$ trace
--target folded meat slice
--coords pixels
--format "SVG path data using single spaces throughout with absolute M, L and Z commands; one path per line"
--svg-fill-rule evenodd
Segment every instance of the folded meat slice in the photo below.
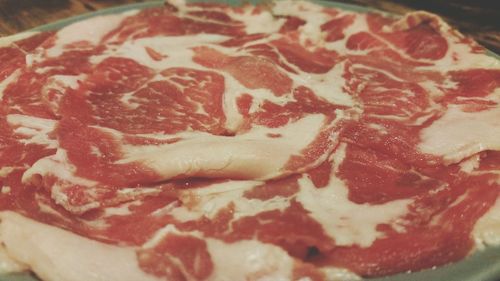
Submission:
M 325 117 L 319 114 L 308 116 L 279 128 L 272 128 L 257 126 L 242 134 L 232 137 L 197 134 L 193 138 L 187 137 L 175 143 L 159 145 L 153 147 L 149 145 L 143 146 L 123 145 L 124 159 L 117 161 L 117 164 L 139 162 L 153 170 L 164 179 L 184 177 L 198 177 L 240 179 L 268 179 L 282 176 L 291 173 L 284 168 L 291 157 L 298 154 L 310 144 L 325 127 Z
M 442 157 L 446 164 L 457 163 L 479 152 L 490 150 L 500 150 L 500 144 L 498 140 L 500 135 L 500 110 L 498 105 L 500 101 L 500 69 L 470 69 L 458 71 L 452 71 L 448 73 L 449 79 L 454 85 L 446 93 L 444 100 L 446 107 L 435 121 L 420 132 L 421 143 L 418 148 L 423 152 Z
M 500 228 L 500 200 L 497 199 L 495 203 L 488 212 L 486 212 L 484 216 L 480 218 L 474 226 L 473 233 L 474 238 L 477 248 L 481 249 L 487 246 L 494 246 L 500 244 L 499 238 L 497 234 Z
M 274 65 L 272 61 L 254 56 L 235 56 L 236 60 L 221 69 L 201 64 L 194 59 L 190 50 L 175 59 L 163 56 L 164 65 L 150 64 L 117 54 L 111 47 L 105 58 L 98 59 L 88 74 L 78 80 L 73 87 L 65 87 L 56 110 L 61 119 L 57 121 L 57 128 L 50 134 L 56 143 L 57 152 L 38 161 L 24 173 L 23 184 L 45 187 L 51 194 L 52 198 L 70 212 L 83 213 L 91 209 L 160 193 L 169 180 L 189 177 L 267 180 L 305 171 L 320 164 L 336 146 L 337 126 L 342 116 L 338 106 L 321 97 L 316 97 L 313 92 L 299 81 L 291 80 L 288 73 Z M 262 83 L 262 79 L 271 77 L 275 83 Z M 256 96 L 245 103 L 242 98 Z M 207 59 L 208 54 L 201 54 L 201 58 Z M 255 65 L 258 71 L 250 71 Z M 179 67 L 179 62 L 188 66 Z M 248 106 L 244 111 L 242 103 Z
M 141 280 L 148 281 L 161 280 L 145 273 L 140 269 L 136 259 L 135 249 L 131 247 L 122 247 L 105 244 L 79 236 L 67 231 L 31 220 L 16 213 L 7 211 L 0 214 L 0 239 L 10 257 L 19 262 L 29 265 L 30 269 L 44 280 L 86 281 L 93 280 L 111 280 L 132 281 Z
M 69 124 L 62 121 L 58 130 L 60 147 L 56 154 L 41 159 L 24 173 L 23 183 L 42 186 L 51 190 L 53 198 L 68 210 L 79 213 L 104 205 L 123 201 L 140 196 L 156 194 L 162 189 L 160 183 L 173 179 L 196 177 L 236 179 L 271 179 L 302 171 L 319 164 L 328 156 L 334 145 L 322 145 L 323 142 L 335 143 L 334 123 L 321 114 L 312 114 L 281 127 L 273 128 L 262 126 L 255 126 L 244 133 L 233 136 L 219 136 L 201 132 L 185 132 L 172 135 L 152 134 L 139 136 L 122 133 L 113 129 L 84 125 L 75 120 Z M 304 153 L 320 153 L 311 162 Z
M 449 107 L 441 118 L 437 120 L 421 132 L 422 141 L 419 146 L 422 151 L 431 154 L 441 156 L 446 163 L 456 163 L 479 152 L 487 150 L 500 150 L 500 143 L 498 140 L 500 137 L 500 110 L 497 105 L 478 111 L 471 112 L 464 110 L 463 106 L 454 105 Z
M 0 73 L 0 254 L 35 272 L 45 280 L 306 280 L 357 280 L 356 274 L 336 278 L 332 273 L 337 266 L 366 278 L 427 268 L 461 259 L 473 250 L 473 236 L 482 244 L 497 243 L 486 234 L 498 231 L 499 158 L 498 133 L 498 63 L 434 16 L 420 12 L 398 19 L 376 14 L 357 14 L 298 1 L 281 1 L 273 8 L 234 8 L 210 4 L 179 5 L 95 18 L 14 46 L 0 44 L 0 58 L 5 58 Z M 79 37 L 95 32 L 92 38 Z
M 17 261 L 27 264 L 34 273 L 43 280 L 60 281 L 96 281 L 100 280 L 113 281 L 127 281 L 192 280 L 238 280 L 242 278 L 246 280 L 283 280 L 296 279 L 300 269 L 306 265 L 290 256 L 287 252 L 277 246 L 263 243 L 257 240 L 243 240 L 231 243 L 216 239 L 204 237 L 200 233 L 181 231 L 170 225 L 159 230 L 151 239 L 141 246 L 118 246 L 95 241 L 62 229 L 38 222 L 13 212 L 0 212 L 0 239 L 6 246 L 6 252 Z M 334 277 L 329 279 L 338 280 Z

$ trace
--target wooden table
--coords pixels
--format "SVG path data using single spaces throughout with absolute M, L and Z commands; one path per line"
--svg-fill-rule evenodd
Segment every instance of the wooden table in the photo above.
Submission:
M 343 2 L 370 6 L 382 10 L 401 14 L 415 10 L 426 10 L 440 15 L 464 33 L 475 38 L 480 43 L 496 53 L 500 53 L 500 8 L 496 1 L 476 0 L 477 1 L 459 0 L 442 1 L 388 0 L 339 0 Z M 9 35 L 40 25 L 64 18 L 109 7 L 130 3 L 143 2 L 145 0 L 0 0 L 0 35 Z

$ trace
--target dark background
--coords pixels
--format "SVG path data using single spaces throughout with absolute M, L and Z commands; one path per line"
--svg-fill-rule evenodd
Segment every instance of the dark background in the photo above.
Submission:
M 393 1 L 359 0 L 339 0 L 337 1 L 372 7 L 397 14 L 402 14 L 415 10 L 424 10 L 438 14 L 465 34 L 471 36 L 484 46 L 495 52 L 500 54 L 500 0 L 454 0 L 450 1 L 442 0 L 413 0 Z M 0 36 L 12 34 L 63 18 L 108 7 L 137 2 L 144 2 L 144 0 L 0 0 Z

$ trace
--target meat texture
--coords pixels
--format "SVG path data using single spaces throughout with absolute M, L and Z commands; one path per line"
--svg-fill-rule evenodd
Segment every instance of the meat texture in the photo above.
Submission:
M 0 40 L 0 242 L 0 259 L 8 260 L 5 270 L 31 270 L 44 280 L 300 280 L 351 280 L 419 270 L 457 261 L 500 236 L 497 201 L 500 184 L 500 65 L 485 50 L 432 14 L 417 11 L 398 18 L 376 13 L 357 13 L 300 1 L 279 1 L 271 5 L 231 7 L 223 4 L 169 2 L 161 7 L 91 18 L 52 32 L 28 33 Z

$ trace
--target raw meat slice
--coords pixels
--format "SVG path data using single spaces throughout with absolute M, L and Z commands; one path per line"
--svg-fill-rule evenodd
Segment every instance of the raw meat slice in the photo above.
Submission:
M 398 18 L 376 13 L 356 13 L 300 1 L 281 1 L 268 6 L 232 6 L 174 1 L 162 7 L 96 17 L 64 27 L 61 31 L 26 34 L 0 40 L 0 148 L 0 259 L 6 259 L 19 270 L 27 268 L 46 280 L 262 280 L 353 280 L 429 268 L 460 260 L 476 249 L 498 242 L 499 139 L 498 109 L 500 80 L 498 60 L 485 55 L 485 50 L 447 25 L 438 17 L 421 11 Z

